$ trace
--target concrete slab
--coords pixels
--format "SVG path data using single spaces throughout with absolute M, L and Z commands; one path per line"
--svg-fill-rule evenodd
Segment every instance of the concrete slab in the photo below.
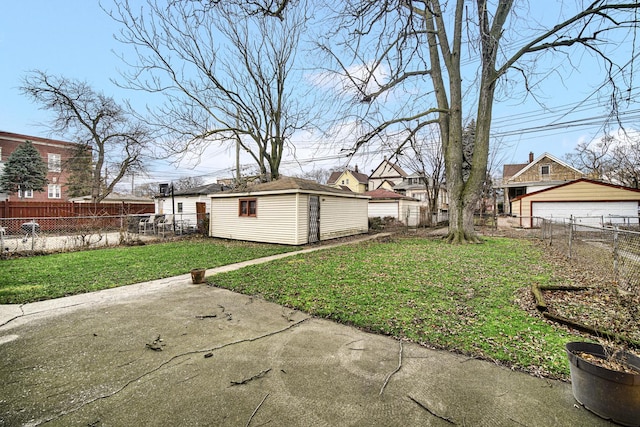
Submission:
M 176 277 L 37 303 L 0 306 L 0 426 L 129 426 L 133 425 L 188 426 L 414 426 L 612 426 L 575 403 L 569 383 L 536 378 L 494 364 L 399 341 L 307 315 L 256 298 L 205 285 L 192 285 L 189 274 Z M 225 271 L 293 254 L 284 254 L 207 271 L 208 276 Z M 326 249 L 322 246 L 305 251 Z
M 205 285 L 192 285 L 186 276 L 152 284 L 143 284 L 58 300 L 58 308 L 24 306 L 25 314 L 0 326 L 0 426 L 35 426 L 45 424 L 54 426 L 205 425 L 228 426 L 248 425 L 303 426 L 417 425 L 426 426 L 462 425 L 473 426 L 589 426 L 610 425 L 575 404 L 568 383 L 535 378 L 506 368 L 443 351 L 437 351 L 366 332 L 298 312 L 262 300 Z

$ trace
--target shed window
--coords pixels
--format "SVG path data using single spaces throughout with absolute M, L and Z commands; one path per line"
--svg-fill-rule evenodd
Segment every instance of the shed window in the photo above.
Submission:
M 239 216 L 255 217 L 257 210 L 257 199 L 240 199 L 239 204 Z
M 183 211 L 183 204 L 182 202 L 178 202 L 177 205 L 177 211 L 178 213 L 182 213 Z

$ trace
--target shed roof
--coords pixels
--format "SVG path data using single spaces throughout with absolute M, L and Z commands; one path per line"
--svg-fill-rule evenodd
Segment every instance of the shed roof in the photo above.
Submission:
M 174 191 L 174 195 L 179 195 L 183 196 L 188 195 L 205 195 L 217 192 L 226 191 L 230 191 L 231 187 L 221 184 L 215 183 L 211 183 L 213 184 L 208 184 L 196 187 L 183 190 Z
M 406 200 L 416 200 L 416 199 L 391 191 L 384 189 L 380 188 L 375 190 L 370 191 L 363 193 L 367 196 L 370 196 L 372 200 L 401 200 L 399 199 Z
M 285 177 L 280 179 L 252 186 L 245 190 L 237 190 L 212 194 L 211 197 L 230 197 L 234 196 L 267 194 L 288 193 L 298 193 L 302 192 L 311 193 L 332 194 L 345 197 L 364 197 L 360 195 L 349 190 L 345 190 L 317 183 L 317 182 L 295 177 Z

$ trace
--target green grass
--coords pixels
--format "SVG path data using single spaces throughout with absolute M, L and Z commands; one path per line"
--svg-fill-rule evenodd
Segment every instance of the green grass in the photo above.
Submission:
M 0 304 L 24 303 L 88 292 L 188 273 L 193 268 L 210 268 L 298 249 L 283 246 L 222 241 L 211 239 L 196 239 L 182 241 L 131 247 L 123 247 L 0 260 Z
M 568 377 L 568 366 L 563 345 L 577 337 L 525 312 L 514 302 L 522 288 L 528 288 L 533 281 L 543 284 L 555 282 L 552 268 L 544 265 L 539 250 L 525 241 L 500 238 L 487 238 L 483 245 L 450 245 L 438 240 L 416 239 L 401 239 L 387 243 L 367 243 L 296 256 L 211 277 L 210 281 L 216 285 L 244 293 L 262 296 L 268 300 L 368 330 L 456 351 L 465 354 L 497 361 L 529 372 L 563 378 Z

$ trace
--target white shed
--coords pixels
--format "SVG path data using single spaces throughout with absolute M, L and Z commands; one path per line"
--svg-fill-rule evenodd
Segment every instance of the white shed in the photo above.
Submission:
M 391 217 L 408 226 L 417 226 L 419 222 L 419 218 L 421 204 L 418 200 L 395 192 L 379 188 L 379 189 L 367 192 L 364 194 L 371 197 L 368 208 L 368 217 L 381 217 L 379 218 Z
M 224 192 L 211 195 L 210 233 L 211 237 L 292 245 L 299 245 L 364 233 L 368 232 L 368 197 L 355 193 L 319 184 L 315 182 L 297 178 L 283 178 L 278 180 L 254 186 L 243 192 Z
M 211 211 L 210 194 L 225 191 L 229 191 L 230 187 L 214 183 L 183 190 L 175 190 L 172 195 L 170 187 L 167 193 L 160 196 L 155 199 L 155 213 L 160 215 L 165 214 L 173 214 L 176 221 L 182 221 L 185 227 L 190 228 L 196 228 L 200 229 L 203 225 L 207 216 Z

